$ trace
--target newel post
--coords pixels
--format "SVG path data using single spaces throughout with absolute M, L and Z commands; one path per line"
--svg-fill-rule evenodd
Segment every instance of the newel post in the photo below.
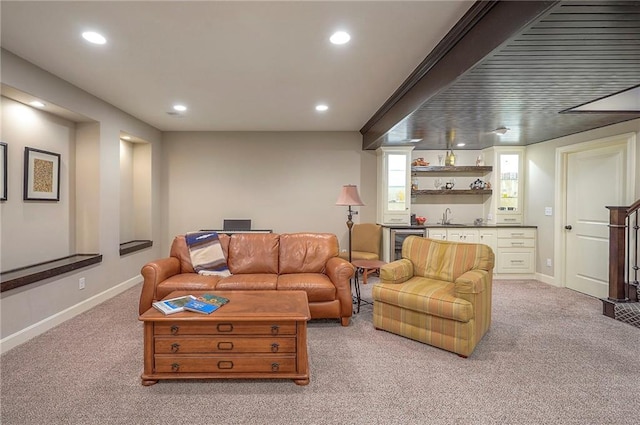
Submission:
M 616 302 L 622 302 L 626 300 L 625 281 L 625 236 L 627 212 L 629 207 L 607 206 L 606 208 L 610 210 L 610 219 L 609 230 L 610 234 L 609 241 L 609 287 L 608 300 Z

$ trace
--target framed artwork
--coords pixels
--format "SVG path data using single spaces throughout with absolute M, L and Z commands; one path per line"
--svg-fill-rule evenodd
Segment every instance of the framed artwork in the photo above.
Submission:
M 25 147 L 24 160 L 24 200 L 59 201 L 60 193 L 60 154 L 54 153 L 32 148 Z
M 7 144 L 3 142 L 0 142 L 0 201 L 7 201 Z

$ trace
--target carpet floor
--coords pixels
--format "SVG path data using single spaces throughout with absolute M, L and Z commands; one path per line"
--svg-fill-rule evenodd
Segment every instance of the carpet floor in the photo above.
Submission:
M 347 328 L 332 320 L 310 321 L 308 335 L 311 383 L 303 387 L 286 380 L 247 380 L 163 381 L 146 388 L 139 383 L 142 369 L 142 324 L 136 319 L 140 285 L 1 355 L 1 421 L 2 425 L 51 424 L 407 424 L 640 424 L 637 396 L 640 391 L 640 370 L 637 366 L 640 349 L 640 330 L 602 315 L 601 301 L 575 292 L 534 281 L 494 281 L 493 325 L 469 359 L 373 328 L 371 305 L 364 305 Z M 363 289 L 363 297 L 369 300 L 374 277 Z

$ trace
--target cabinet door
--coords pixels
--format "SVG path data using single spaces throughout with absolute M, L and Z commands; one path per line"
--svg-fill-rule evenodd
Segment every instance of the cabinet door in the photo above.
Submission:
M 497 243 L 497 233 L 496 229 L 480 229 L 479 232 L 478 242 L 489 246 L 493 250 L 494 254 L 496 253 Z
M 478 239 L 478 229 L 447 229 L 447 240 L 451 241 L 456 242 L 477 243 Z
M 443 240 L 447 240 L 447 233 L 446 229 L 427 229 L 427 237 L 432 239 Z
M 378 192 L 378 204 L 377 219 L 379 223 L 386 224 L 410 224 L 410 154 L 413 147 L 391 148 L 382 147 L 377 150 L 378 154 L 378 173 L 379 177 Z

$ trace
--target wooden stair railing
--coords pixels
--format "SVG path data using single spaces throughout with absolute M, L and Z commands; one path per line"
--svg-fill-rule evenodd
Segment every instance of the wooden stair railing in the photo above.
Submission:
M 630 206 L 606 206 L 610 210 L 609 237 L 609 289 L 608 298 L 603 300 L 603 314 L 609 317 L 615 318 L 614 308 L 616 303 L 633 301 L 638 302 L 638 272 L 640 268 L 638 261 L 638 232 L 640 228 L 639 221 L 640 199 Z

